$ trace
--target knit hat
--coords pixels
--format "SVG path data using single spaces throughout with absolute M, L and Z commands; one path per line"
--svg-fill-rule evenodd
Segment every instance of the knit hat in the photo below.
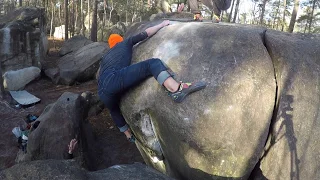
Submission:
M 111 34 L 109 37 L 108 41 L 110 48 L 112 48 L 118 43 L 123 41 L 123 38 L 118 34 Z

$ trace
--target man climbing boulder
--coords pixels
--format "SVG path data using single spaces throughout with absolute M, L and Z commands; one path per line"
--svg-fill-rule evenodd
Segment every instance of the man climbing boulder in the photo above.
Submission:
M 221 12 L 222 10 L 226 10 L 230 7 L 231 3 L 231 0 L 201 0 L 202 3 L 206 6 L 212 11 L 213 11 L 212 17 L 214 22 L 220 22 L 220 18 Z M 192 13 L 194 13 L 194 19 L 198 21 L 202 21 L 203 18 L 199 9 L 199 4 L 200 0 L 188 0 L 188 3 Z M 184 8 L 184 5 L 187 1 L 185 0 L 185 3 L 181 3 L 179 7 L 178 8 L 178 12 L 182 12 Z

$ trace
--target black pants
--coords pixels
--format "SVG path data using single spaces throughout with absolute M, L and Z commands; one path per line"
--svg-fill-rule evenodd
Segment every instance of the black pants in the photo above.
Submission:
M 226 10 L 230 7 L 231 3 L 231 0 L 201 0 L 201 2 L 211 10 L 213 11 L 215 15 L 220 16 L 222 10 Z M 188 0 L 190 8 L 192 13 L 200 13 L 200 11 L 198 7 L 198 0 Z
M 119 102 L 122 94 L 129 88 L 138 84 L 149 77 L 152 76 L 158 80 L 162 86 L 163 81 L 169 77 L 166 66 L 162 62 L 160 59 L 150 59 L 128 66 L 122 65 L 125 67 L 118 69 L 121 65 L 127 63 L 119 62 L 113 62 L 110 68 L 101 73 L 99 78 L 98 85 L 98 93 L 100 98 L 109 110 L 112 118 L 117 126 L 121 132 L 127 131 L 128 127 L 122 114 L 119 107 Z M 112 66 L 116 67 L 118 68 L 112 68 Z

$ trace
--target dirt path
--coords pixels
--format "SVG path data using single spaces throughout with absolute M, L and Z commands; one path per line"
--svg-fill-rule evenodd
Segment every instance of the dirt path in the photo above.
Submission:
M 11 131 L 15 127 L 24 124 L 24 120 L 27 114 L 31 114 L 40 115 L 45 107 L 49 104 L 54 102 L 65 92 L 81 93 L 87 91 L 97 93 L 97 88 L 96 81 L 94 80 L 84 83 L 72 86 L 56 85 L 52 83 L 50 79 L 42 75 L 42 77 L 27 85 L 25 89 L 32 94 L 40 98 L 41 102 L 32 107 L 19 109 L 13 106 L 10 101 L 10 97 L 6 95 L 6 101 L 0 101 L 0 113 L 1 111 L 0 121 L 2 128 L 0 128 L 0 133 L 2 136 L 0 139 L 0 170 L 14 165 L 15 157 L 18 151 L 17 143 L 15 138 Z M 89 117 L 89 120 L 92 125 L 98 149 L 97 149 L 96 153 L 100 159 L 95 160 L 97 169 L 102 169 L 117 164 L 126 164 L 136 162 L 144 162 L 139 152 L 134 144 L 128 142 L 123 134 L 118 131 L 111 118 L 107 109 L 104 109 L 102 113 L 98 114 L 97 116 Z M 49 40 L 50 51 L 43 65 L 45 67 L 51 67 L 55 65 L 58 58 L 58 48 L 53 48 L 53 42 Z M 62 41 L 55 42 L 57 47 L 61 46 Z

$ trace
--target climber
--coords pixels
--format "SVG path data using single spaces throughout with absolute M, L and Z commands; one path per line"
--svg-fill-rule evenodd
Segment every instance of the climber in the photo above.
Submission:
M 155 26 L 148 28 L 144 31 L 136 35 L 123 40 L 121 36 L 117 34 L 111 34 L 108 40 L 109 45 L 111 49 L 103 56 L 100 65 L 98 77 L 98 95 L 102 101 L 109 110 L 112 118 L 120 131 L 124 133 L 130 142 L 135 142 L 135 138 L 132 134 L 124 119 L 119 107 L 119 103 L 121 96 L 125 91 L 141 82 L 151 76 L 152 76 L 162 85 L 166 88 L 170 97 L 176 102 L 182 102 L 186 96 L 193 92 L 203 89 L 207 84 L 203 82 L 189 83 L 178 82 L 173 79 L 167 68 L 160 59 L 153 58 L 131 65 L 132 54 L 133 50 L 132 49 L 134 45 L 144 40 L 153 35 L 162 28 L 169 25 L 170 21 L 167 20 Z
M 230 7 L 231 3 L 231 0 L 201 0 L 202 3 L 206 6 L 212 11 L 213 11 L 213 22 L 220 22 L 221 9 L 222 10 L 226 10 Z M 198 1 L 200 0 L 188 0 L 188 3 L 192 13 L 194 14 L 194 19 L 197 21 L 202 21 L 203 19 L 201 12 L 198 7 Z M 184 8 L 184 6 L 187 0 L 184 0 L 184 3 L 181 3 L 178 8 L 178 12 L 182 12 Z

